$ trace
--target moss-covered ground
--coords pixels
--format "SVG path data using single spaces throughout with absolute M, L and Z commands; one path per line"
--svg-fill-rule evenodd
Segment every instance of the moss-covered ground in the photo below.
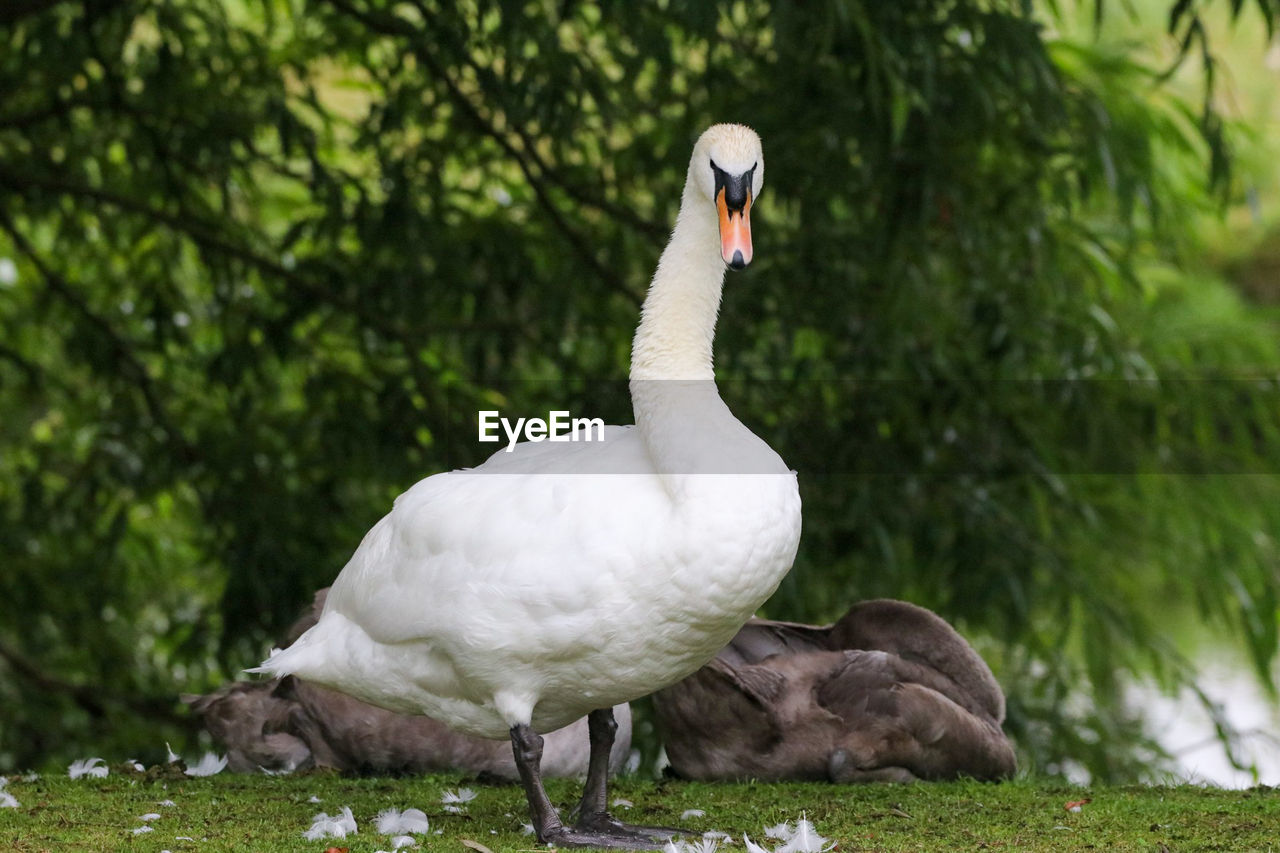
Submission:
M 687 827 L 697 839 L 704 830 L 732 833 L 737 842 L 720 850 L 743 850 L 742 833 L 772 849 L 777 844 L 764 837 L 763 828 L 805 815 L 843 851 L 1015 850 L 1020 851 L 1280 851 L 1280 788 L 1233 791 L 1188 786 L 1075 788 L 1057 783 L 1025 779 L 997 785 L 966 782 L 905 786 L 840 787 L 822 784 L 706 784 L 632 779 L 617 780 L 610 795 L 631 802 L 616 812 L 630 822 Z M 358 779 L 326 774 L 147 778 L 126 776 L 116 768 L 109 777 L 71 780 L 64 774 L 10 779 L 6 790 L 19 802 L 18 808 L 0 808 L 0 850 L 18 853 L 117 851 L 238 851 L 324 851 L 333 846 L 360 853 L 391 849 L 390 839 L 377 833 L 373 818 L 383 809 L 420 807 L 431 820 L 431 831 L 419 837 L 421 849 L 465 852 L 480 844 L 496 853 L 539 848 L 520 827 L 527 819 L 520 789 L 513 785 L 488 785 L 458 776 Z M 360 829 L 343 840 L 306 841 L 302 836 L 318 812 L 336 813 L 350 806 Z M 441 795 L 465 786 L 477 793 L 460 815 L 446 811 Z M 579 791 L 576 782 L 553 781 L 548 788 L 556 803 L 571 804 Z M 150 832 L 133 834 L 151 812 Z M 1067 803 L 1088 799 L 1078 812 L 1067 811 Z

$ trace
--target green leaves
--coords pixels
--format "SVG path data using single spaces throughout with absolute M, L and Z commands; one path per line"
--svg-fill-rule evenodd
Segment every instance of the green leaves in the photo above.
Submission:
M 0 702 L 17 711 L 0 726 L 0 766 L 33 764 L 88 743 L 125 754 L 157 725 L 180 727 L 175 696 L 234 676 L 341 566 L 365 531 L 416 478 L 475 459 L 474 410 L 498 398 L 514 411 L 579 405 L 627 417 L 621 383 L 625 374 L 636 309 L 677 208 L 692 139 L 711 121 L 745 120 L 763 135 L 769 182 L 756 210 L 757 263 L 727 286 L 716 352 L 726 397 L 800 472 L 807 517 L 798 567 L 769 606 L 771 616 L 823 620 L 858 599 L 887 594 L 933 606 L 981 638 L 1011 695 L 1011 724 L 1034 767 L 1061 770 L 1072 756 L 1100 775 L 1132 776 L 1155 757 L 1131 746 L 1140 724 L 1122 703 L 1124 679 L 1166 660 L 1170 685 L 1190 679 L 1157 614 L 1192 611 L 1246 646 L 1260 670 L 1275 656 L 1275 581 L 1255 532 L 1271 524 L 1272 488 L 1140 481 L 1097 468 L 1098 458 L 1154 467 L 1158 454 L 1265 471 L 1274 461 L 1265 405 L 1242 406 L 1230 384 L 1184 400 L 1098 396 L 1094 384 L 1273 360 L 1276 346 L 1229 305 L 1205 312 L 1210 288 L 1171 288 L 1168 264 L 1190 233 L 1188 208 L 1211 209 L 1205 177 L 1226 188 L 1227 131 L 1205 105 L 1181 103 L 1160 86 L 1161 73 L 1102 44 L 1049 40 L 1035 9 L 1021 2 L 631 3 L 375 3 L 359 0 L 255 4 L 179 0 L 122 4 L 66 2 L 0 21 L 0 258 L 13 258 L 17 280 L 0 297 L 0 547 L 13 557 L 0 579 L 0 638 L 55 679 L 0 678 Z M 1213 71 L 1199 3 L 1175 3 L 1169 29 Z M 105 695 L 86 711 L 82 688 Z

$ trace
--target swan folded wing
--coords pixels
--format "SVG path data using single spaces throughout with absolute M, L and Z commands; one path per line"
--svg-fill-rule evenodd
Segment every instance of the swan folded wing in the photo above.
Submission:
M 852 767 L 861 770 L 901 766 L 922 779 L 943 779 L 965 774 L 980 778 L 998 778 L 1012 774 L 1017 765 L 1011 748 L 995 720 L 972 713 L 941 689 L 951 683 L 928 668 L 881 651 L 847 651 L 844 665 L 836 670 L 814 694 L 819 704 L 842 719 L 849 731 L 841 746 L 852 756 Z
M 828 629 L 809 625 L 752 618 L 742 627 L 732 641 L 717 655 L 735 667 L 758 663 L 773 655 L 797 654 L 828 649 Z
M 569 444 L 578 463 L 544 471 L 537 445 L 526 453 L 522 444 L 508 461 L 501 452 L 479 469 L 437 475 L 421 481 L 397 499 L 395 506 L 367 535 L 333 587 L 326 609 L 344 614 L 380 643 L 431 642 L 451 643 L 442 651 L 451 655 L 465 654 L 469 648 L 508 649 L 512 654 L 532 658 L 572 654 L 584 636 L 608 636 L 610 626 L 594 624 L 606 614 L 616 615 L 634 605 L 636 583 L 657 583 L 641 570 L 647 560 L 659 561 L 653 530 L 671 524 L 671 506 L 655 476 L 592 473 L 625 463 L 634 471 L 636 447 L 625 428 L 614 428 L 612 446 L 597 443 L 589 453 Z

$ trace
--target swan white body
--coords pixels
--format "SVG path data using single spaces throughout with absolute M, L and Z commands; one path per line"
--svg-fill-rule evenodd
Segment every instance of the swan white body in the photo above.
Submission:
M 321 620 L 292 646 L 272 656 L 259 670 L 277 675 L 293 674 L 393 710 L 427 714 L 469 734 L 505 739 L 517 724 L 547 733 L 590 712 L 643 696 L 686 677 L 714 656 L 774 590 L 793 562 L 800 531 L 800 501 L 794 473 L 727 410 L 713 383 L 711 348 L 725 270 L 719 247 L 710 158 L 723 170 L 746 175 L 753 196 L 759 192 L 764 168 L 756 134 L 737 125 L 717 125 L 702 136 L 694 152 L 677 225 L 652 282 L 634 344 L 631 375 L 636 427 L 609 427 L 603 442 L 521 444 L 512 452 L 499 451 L 478 468 L 429 476 L 398 497 L 391 512 L 370 530 L 332 587 Z

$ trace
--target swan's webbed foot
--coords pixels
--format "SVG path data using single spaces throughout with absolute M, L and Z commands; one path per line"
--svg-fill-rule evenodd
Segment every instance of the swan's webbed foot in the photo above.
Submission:
M 665 827 L 625 824 L 606 812 L 581 817 L 575 824 L 575 829 L 586 832 L 602 833 L 645 840 L 660 846 L 686 832 L 679 829 Z
M 607 848 L 633 850 L 660 850 L 665 842 L 650 838 L 637 832 L 633 832 L 621 824 L 617 824 L 618 828 L 594 830 L 581 828 L 577 825 L 572 828 L 561 826 L 548 832 L 544 838 L 543 832 L 538 832 L 539 841 L 563 847 Z

